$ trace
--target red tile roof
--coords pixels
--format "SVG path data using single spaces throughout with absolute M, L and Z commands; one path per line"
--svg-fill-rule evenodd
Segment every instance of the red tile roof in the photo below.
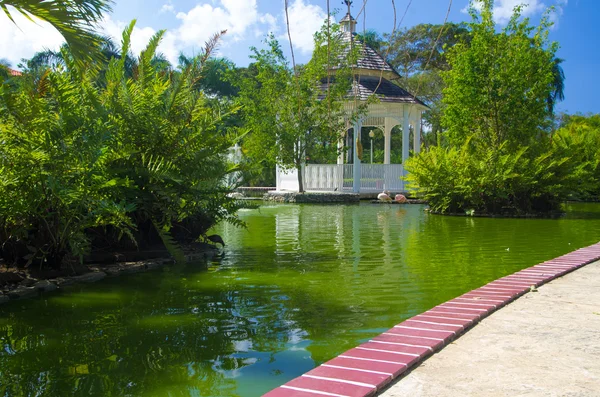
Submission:
M 7 68 L 9 73 L 9 75 L 14 76 L 21 76 L 22 74 L 22 72 L 9 68 Z

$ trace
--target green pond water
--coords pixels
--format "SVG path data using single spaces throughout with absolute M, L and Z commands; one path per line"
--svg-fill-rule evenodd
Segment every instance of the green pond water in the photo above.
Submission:
M 217 230 L 228 244 L 221 257 L 209 264 L 208 271 L 198 264 L 176 265 L 148 273 L 109 279 L 93 285 L 73 286 L 35 300 L 12 302 L 0 308 L 0 396 L 259 396 L 403 320 L 494 279 L 600 240 L 600 204 L 568 205 L 566 217 L 557 220 L 539 219 L 498 219 L 432 216 L 423 212 L 424 206 L 362 205 L 290 205 L 267 206 L 239 213 L 249 228 L 245 230 L 223 225 Z

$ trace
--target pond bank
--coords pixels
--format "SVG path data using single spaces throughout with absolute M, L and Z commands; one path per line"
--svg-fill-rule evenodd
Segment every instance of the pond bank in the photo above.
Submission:
M 75 284 L 94 283 L 108 277 L 115 277 L 126 274 L 140 273 L 164 267 L 176 263 L 172 258 L 158 258 L 131 262 L 123 262 L 105 265 L 85 265 L 77 266 L 72 275 L 62 271 L 59 275 L 46 276 L 42 273 L 33 277 L 29 272 L 9 269 L 1 273 L 3 283 L 0 287 L 0 304 L 16 300 L 35 298 L 43 293 L 52 292 L 62 287 Z M 203 250 L 186 253 L 186 262 L 208 260 L 215 256 L 216 249 L 208 248 Z
M 426 204 L 425 200 L 410 198 L 404 203 L 400 203 L 393 201 L 383 201 L 375 199 L 379 193 L 360 193 L 338 192 L 323 192 L 313 191 L 300 193 L 296 192 L 280 191 L 270 191 L 263 196 L 263 200 L 267 201 L 283 203 L 315 203 L 319 204 L 336 203 L 358 203 L 362 200 L 369 200 L 373 204 Z M 392 197 L 395 194 L 390 193 Z
M 372 396 L 381 391 L 393 380 L 403 375 L 425 361 L 428 357 L 448 345 L 487 316 L 523 295 L 533 291 L 537 292 L 536 288 L 552 280 L 600 259 L 600 242 L 501 278 L 444 303 L 440 304 L 397 325 L 371 340 L 343 353 L 337 357 L 264 395 L 270 397 L 280 397 L 293 395 L 298 397 L 322 394 L 341 396 Z M 530 362 L 538 359 L 533 352 L 523 365 L 527 366 Z M 465 367 L 457 366 L 453 361 L 452 365 L 465 377 Z M 539 315 L 535 312 L 523 320 L 534 319 Z M 465 359 L 472 362 L 474 357 L 467 353 Z M 581 347 L 576 344 L 569 346 L 571 350 Z M 516 352 L 519 359 L 528 357 Z M 489 360 L 497 360 L 494 355 L 490 355 Z M 547 375 L 538 378 L 544 382 Z M 441 394 L 436 388 L 435 396 Z M 414 389 L 407 394 L 414 395 Z M 569 322 L 568 330 L 573 328 Z
M 300 193 L 296 192 L 270 191 L 263 196 L 263 200 L 282 203 L 317 203 L 321 204 L 326 203 L 360 203 L 360 195 L 355 193 L 329 192 L 306 192 Z
M 565 215 L 565 212 L 536 213 L 526 213 L 522 214 L 512 213 L 480 213 L 473 211 L 469 213 L 464 212 L 462 213 L 444 213 L 437 211 L 433 211 L 430 209 L 426 209 L 426 212 L 433 215 L 460 217 L 490 218 L 529 218 L 552 219 L 557 219 Z

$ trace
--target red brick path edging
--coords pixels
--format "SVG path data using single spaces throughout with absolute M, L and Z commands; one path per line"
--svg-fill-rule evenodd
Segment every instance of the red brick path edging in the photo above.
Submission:
M 337 357 L 273 390 L 263 396 L 268 397 L 312 397 L 321 396 L 344 397 L 358 397 L 373 396 L 393 380 L 441 349 L 488 315 L 530 291 L 532 286 L 537 287 L 590 263 L 600 259 L 600 242 L 501 278 L 446 302 L 401 323 L 371 340 L 343 353 Z

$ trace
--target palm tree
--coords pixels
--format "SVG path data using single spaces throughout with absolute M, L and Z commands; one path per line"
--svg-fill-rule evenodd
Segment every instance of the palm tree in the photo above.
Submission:
M 61 51 L 55 51 L 48 49 L 41 51 L 34 54 L 31 59 L 27 60 L 26 64 L 28 69 L 33 70 L 44 70 L 51 66 L 62 65 L 64 66 L 65 62 L 64 63 L 63 55 Z
M 159 73 L 164 74 L 169 74 L 173 71 L 173 67 L 169 60 L 167 58 L 163 53 L 156 53 L 152 59 L 151 63 L 154 69 L 155 68 Z
M 381 49 L 383 40 L 375 30 L 370 29 L 362 33 L 358 33 L 357 36 L 358 40 L 362 42 L 366 45 L 377 51 L 379 53 L 381 53 Z
M 552 86 L 552 90 L 547 99 L 548 108 L 550 112 L 550 114 L 554 114 L 554 108 L 557 102 L 564 100 L 565 96 L 564 93 L 565 83 L 564 85 L 565 77 L 564 71 L 560 65 L 564 60 L 560 58 L 554 58 L 552 68 L 553 79 Z
M 68 45 L 65 44 L 57 51 L 47 49 L 36 53 L 32 58 L 27 61 L 27 65 L 29 69 L 44 68 L 60 65 L 65 66 L 65 56 L 73 59 L 73 54 Z M 110 36 L 95 36 L 97 44 L 95 49 L 100 57 L 98 59 L 103 67 L 107 66 L 109 61 L 114 58 L 121 59 L 121 50 Z M 126 70 L 129 70 L 128 76 L 132 75 L 131 71 L 136 61 L 132 55 L 128 54 L 125 64 Z
M 14 24 L 13 14 L 21 14 L 32 20 L 36 18 L 46 21 L 56 28 L 64 38 L 74 57 L 79 61 L 92 59 L 97 54 L 94 50 L 99 43 L 99 37 L 94 32 L 94 25 L 101 20 L 103 12 L 108 12 L 111 8 L 112 0 L 0 0 L 0 7 Z

